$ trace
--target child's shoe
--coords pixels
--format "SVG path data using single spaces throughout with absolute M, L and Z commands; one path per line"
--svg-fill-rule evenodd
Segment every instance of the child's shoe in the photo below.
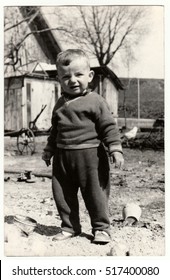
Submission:
M 62 231 L 58 233 L 54 236 L 56 237 L 53 237 L 52 241 L 62 241 L 73 237 L 76 235 L 73 233 L 68 232 L 64 231 Z
M 105 231 L 99 231 L 97 230 L 94 235 L 93 243 L 100 244 L 105 244 L 110 242 L 111 240 L 111 238 L 109 234 Z

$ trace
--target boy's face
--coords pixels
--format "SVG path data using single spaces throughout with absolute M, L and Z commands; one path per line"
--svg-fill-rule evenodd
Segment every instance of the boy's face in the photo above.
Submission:
M 71 61 L 69 65 L 65 66 L 61 65 L 58 69 L 58 76 L 61 83 L 61 85 L 64 91 L 73 96 L 77 96 L 82 94 L 88 86 L 88 83 L 92 81 L 94 74 L 94 72 L 90 70 L 87 64 L 87 62 L 85 58 L 77 58 L 72 61 Z

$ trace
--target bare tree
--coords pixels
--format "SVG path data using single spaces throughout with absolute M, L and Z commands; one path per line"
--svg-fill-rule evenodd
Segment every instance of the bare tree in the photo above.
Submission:
M 65 41 L 74 43 L 83 48 L 91 54 L 96 57 L 100 65 L 106 65 L 110 63 L 115 56 L 117 52 L 124 51 L 127 47 L 131 49 L 131 53 L 136 44 L 140 41 L 141 36 L 145 34 L 147 29 L 146 28 L 145 20 L 147 12 L 146 7 L 140 6 L 77 6 L 72 8 L 72 13 L 68 7 L 64 8 L 60 7 L 55 9 L 58 16 L 60 13 L 60 23 L 65 24 L 66 29 L 63 32 L 63 38 Z M 63 12 L 65 15 L 61 16 Z M 58 11 L 60 8 L 60 12 Z

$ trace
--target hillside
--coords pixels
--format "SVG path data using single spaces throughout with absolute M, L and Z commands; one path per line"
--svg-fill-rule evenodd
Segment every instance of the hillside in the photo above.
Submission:
M 140 79 L 140 117 L 143 118 L 149 118 L 153 119 L 160 118 L 164 117 L 164 80 L 162 79 Z M 138 86 L 137 79 L 131 79 L 129 82 L 129 79 L 124 78 L 120 78 L 120 79 L 123 84 L 125 88 L 125 90 L 120 92 L 119 95 L 119 112 L 118 110 L 119 117 L 125 117 L 125 112 L 127 118 L 136 118 L 138 115 Z M 125 102 L 126 110 L 124 110 L 124 95 L 125 97 Z

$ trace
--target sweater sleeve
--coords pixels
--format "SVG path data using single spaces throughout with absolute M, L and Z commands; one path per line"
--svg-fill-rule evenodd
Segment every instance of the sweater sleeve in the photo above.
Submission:
M 117 151 L 122 152 L 122 149 L 120 136 L 119 129 L 116 122 L 114 117 L 112 115 L 105 100 L 105 99 L 100 96 L 99 95 L 98 111 L 96 117 L 96 129 L 98 133 L 100 139 L 109 150 L 110 155 L 113 151 Z
M 53 155 L 56 148 L 56 144 L 57 132 L 57 123 L 55 115 L 55 111 L 56 105 L 53 110 L 51 122 L 52 125 L 50 130 L 50 134 L 48 138 L 47 139 L 47 144 L 45 148 L 44 147 L 44 151 L 47 151 L 52 153 Z

